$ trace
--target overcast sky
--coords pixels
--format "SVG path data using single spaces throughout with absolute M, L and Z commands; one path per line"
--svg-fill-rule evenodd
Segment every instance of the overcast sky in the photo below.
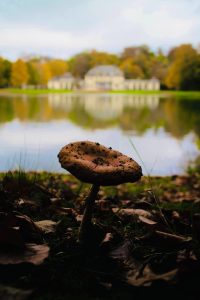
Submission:
M 171 47 L 183 43 L 191 43 L 196 47 L 200 42 L 200 0 L 0 0 L 0 55 L 12 59 L 12 60 L 24 54 L 38 54 L 66 58 L 85 50 L 97 49 L 116 53 L 120 53 L 124 47 L 143 44 L 146 44 L 155 50 L 160 47 L 167 51 Z

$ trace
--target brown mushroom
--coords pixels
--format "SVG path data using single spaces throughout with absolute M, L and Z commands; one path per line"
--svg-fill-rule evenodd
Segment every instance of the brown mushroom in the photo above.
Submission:
M 95 200 L 99 191 L 100 185 L 106 186 L 111 185 L 116 185 L 128 182 L 134 182 L 140 179 L 142 175 L 142 169 L 133 159 L 121 153 L 94 142 L 86 141 L 71 143 L 62 148 L 58 155 L 59 161 L 62 167 L 68 171 L 81 181 L 93 184 L 86 200 L 85 209 L 79 233 L 79 240 L 83 243 L 87 235 L 88 229 L 91 224 L 92 213 Z

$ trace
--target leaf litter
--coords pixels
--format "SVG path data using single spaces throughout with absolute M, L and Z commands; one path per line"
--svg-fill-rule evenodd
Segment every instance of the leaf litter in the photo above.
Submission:
M 159 177 L 152 179 L 159 188 L 157 192 L 160 203 L 155 203 L 155 192 L 148 189 L 145 179 L 135 187 L 131 185 L 119 186 L 114 189 L 105 188 L 101 193 L 95 204 L 95 210 L 91 232 L 91 240 L 86 248 L 82 248 L 77 241 L 79 225 L 82 217 L 84 206 L 82 200 L 87 192 L 88 186 L 80 186 L 77 181 L 63 175 L 39 174 L 36 182 L 30 179 L 36 175 L 31 173 L 19 180 L 15 174 L 3 176 L 0 183 L 0 272 L 0 277 L 3 290 L 10 289 L 21 291 L 21 299 L 38 299 L 44 295 L 48 295 L 49 299 L 53 299 L 81 293 L 88 299 L 93 299 L 97 296 L 101 299 L 131 298 L 136 287 L 144 290 L 149 289 L 146 295 L 158 285 L 157 292 L 162 282 L 174 289 L 180 289 L 184 300 L 184 282 L 188 281 L 188 288 L 191 292 L 198 290 L 199 286 L 197 280 L 200 274 L 200 186 L 199 173 L 189 176 L 175 176 L 162 181 Z M 17 274 L 10 273 L 10 268 Z

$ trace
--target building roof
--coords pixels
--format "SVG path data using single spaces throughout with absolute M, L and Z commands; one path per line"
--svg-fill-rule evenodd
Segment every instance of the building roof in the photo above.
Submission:
M 101 66 L 97 66 L 89 70 L 86 74 L 86 76 L 120 76 L 124 77 L 123 73 L 117 66 L 111 65 L 99 65 Z

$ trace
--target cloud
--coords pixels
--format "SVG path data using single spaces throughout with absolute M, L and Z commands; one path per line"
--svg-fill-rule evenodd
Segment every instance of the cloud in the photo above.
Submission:
M 145 33 L 149 38 L 160 39 L 172 38 L 173 39 L 181 38 L 183 36 L 187 35 L 194 26 L 194 21 L 189 19 L 190 20 L 184 20 L 177 16 L 171 17 L 168 16 L 168 12 L 163 8 L 155 11 L 148 15 L 144 14 L 144 12 L 141 8 L 129 10 L 124 11 L 124 18 L 129 25 L 135 26 Z
M 181 43 L 190 43 L 197 44 L 199 41 L 199 36 L 200 20 L 196 12 L 198 7 L 196 1 L 193 1 L 195 5 L 190 4 L 186 1 L 160 1 L 134 0 L 129 6 L 125 6 L 120 12 L 120 14 L 109 23 L 109 19 L 104 24 L 104 32 L 102 35 L 107 44 L 113 47 L 119 46 L 123 47 L 131 45 L 144 43 L 147 44 L 153 48 L 160 47 L 168 48 Z
M 7 26 L 9 27 L 1 29 L 0 34 L 1 45 L 0 50 L 3 52 L 7 51 L 11 53 L 15 53 L 18 55 L 22 53 L 41 53 L 51 55 L 69 55 L 78 51 L 86 50 L 91 48 L 91 45 L 95 44 L 96 47 L 103 47 L 103 39 L 99 34 L 97 38 L 96 32 L 80 33 L 75 33 L 67 31 L 58 31 L 42 28 L 22 26 L 16 26 L 15 28 Z
M 95 49 L 119 53 L 125 47 L 133 45 L 147 44 L 153 49 L 161 47 L 167 50 L 171 47 L 183 43 L 191 43 L 195 45 L 200 42 L 199 37 L 200 20 L 199 15 L 199 0 L 130 0 L 118 1 L 109 0 L 105 9 L 105 3 L 99 0 L 87 1 L 87 5 L 73 5 L 69 3 L 65 9 L 66 2 L 58 0 L 63 6 L 59 12 L 60 6 L 54 7 L 41 5 L 40 11 L 34 16 L 36 5 L 27 11 L 19 10 L 16 15 L 20 13 L 20 16 L 11 18 L 7 27 L 6 21 L 1 18 L 0 25 L 0 53 L 10 58 L 15 58 L 23 53 L 31 53 L 54 56 L 59 56 L 65 58 L 82 51 L 97 48 Z M 13 7 L 13 15 L 15 10 Z

